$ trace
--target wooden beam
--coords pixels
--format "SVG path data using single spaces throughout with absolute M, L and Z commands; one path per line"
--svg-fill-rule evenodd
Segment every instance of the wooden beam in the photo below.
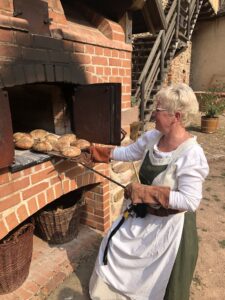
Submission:
M 145 4 L 142 10 L 142 11 L 146 25 L 147 25 L 149 32 L 153 33 L 153 34 L 160 31 L 160 30 L 168 28 L 167 27 L 167 23 L 162 4 L 160 0 L 146 0 Z

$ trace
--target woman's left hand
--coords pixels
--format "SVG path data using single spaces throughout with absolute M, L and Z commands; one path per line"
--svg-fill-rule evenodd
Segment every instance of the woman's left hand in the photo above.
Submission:
M 151 205 L 154 205 L 159 204 L 166 208 L 168 208 L 169 204 L 169 197 L 170 189 L 169 187 L 157 186 L 153 186 L 145 185 L 138 183 L 130 183 L 126 188 L 124 194 L 125 198 L 129 198 L 132 202 L 134 204 L 143 203 Z

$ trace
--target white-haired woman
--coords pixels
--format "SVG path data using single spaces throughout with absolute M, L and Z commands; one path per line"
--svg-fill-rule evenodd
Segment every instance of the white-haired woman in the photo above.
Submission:
M 90 282 L 90 295 L 93 300 L 133 299 L 138 300 L 188 300 L 190 287 L 197 258 L 198 250 L 198 242 L 196 229 L 195 212 L 199 205 L 202 197 L 202 184 L 208 173 L 208 165 L 203 150 L 197 142 L 195 137 L 188 132 L 185 127 L 189 124 L 191 117 L 198 112 L 198 102 L 192 89 L 186 83 L 161 89 L 156 96 L 155 123 L 155 129 L 145 133 L 133 144 L 123 147 L 117 147 L 112 150 L 106 147 L 92 147 L 91 151 L 93 159 L 100 162 L 106 162 L 110 159 L 124 161 L 134 161 L 142 159 L 139 175 L 141 183 L 132 183 L 127 186 L 125 193 L 126 198 L 129 198 L 132 204 L 125 213 L 115 222 L 107 235 L 102 241 L 94 270 Z

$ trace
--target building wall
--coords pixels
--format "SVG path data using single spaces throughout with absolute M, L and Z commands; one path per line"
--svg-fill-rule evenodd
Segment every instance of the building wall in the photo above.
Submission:
M 219 17 L 221 18 L 214 19 L 210 21 L 206 21 L 199 23 L 193 37 L 193 50 L 191 68 L 191 83 L 195 91 L 205 90 L 215 85 L 220 84 L 225 84 L 225 61 L 224 57 L 225 49 L 225 17 Z
M 192 47 L 192 43 L 188 42 L 187 48 L 173 59 L 165 80 L 165 84 L 171 84 L 184 83 L 189 84 L 190 82 L 190 67 L 191 61 Z

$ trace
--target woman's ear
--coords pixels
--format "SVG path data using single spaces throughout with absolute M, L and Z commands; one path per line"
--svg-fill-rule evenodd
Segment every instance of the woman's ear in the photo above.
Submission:
M 175 118 L 178 120 L 176 121 L 181 121 L 181 112 L 175 112 Z

